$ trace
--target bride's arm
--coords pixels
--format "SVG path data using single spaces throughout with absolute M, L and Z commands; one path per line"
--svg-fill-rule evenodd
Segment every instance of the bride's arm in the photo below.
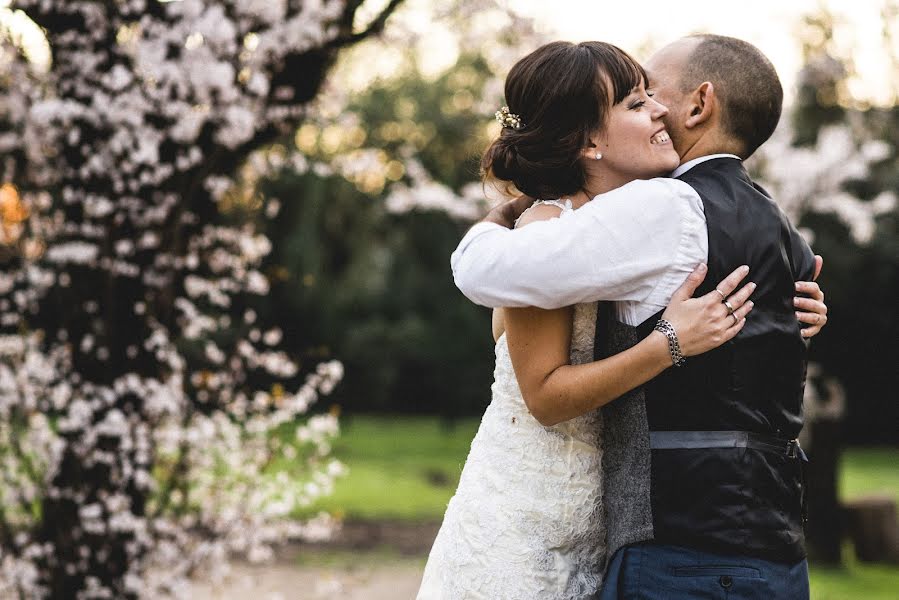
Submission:
M 549 310 L 531 307 L 503 308 L 503 317 L 511 359 L 524 400 L 530 412 L 544 425 L 553 425 L 581 415 L 602 406 L 653 378 L 672 365 L 666 335 L 656 331 L 630 349 L 608 358 L 583 365 L 569 365 L 572 321 L 572 307 Z M 672 296 L 670 304 L 663 315 L 675 328 L 683 356 L 693 356 L 717 347 L 735 336 L 745 323 L 745 317 L 752 308 L 752 303 L 747 301 L 755 286 L 751 282 L 732 294 L 748 273 L 748 268 L 740 267 L 717 285 L 716 290 L 700 298 L 691 297 L 704 279 L 707 269 L 700 264 Z M 550 220 L 560 214 L 559 208 L 549 205 L 532 206 L 522 217 L 516 227 L 525 227 L 531 223 Z M 717 290 L 721 291 L 735 309 L 736 319 L 731 317 Z
M 504 312 L 506 335 L 513 367 L 525 402 L 529 410 L 541 424 L 549 426 L 574 418 L 604 405 L 650 380 L 673 365 L 666 335 L 655 331 L 631 348 L 608 358 L 581 365 L 569 365 L 572 321 L 572 309 L 506 308 Z M 663 317 L 674 325 L 684 357 L 694 356 L 715 348 L 736 336 L 745 324 L 745 317 L 752 308 L 752 302 L 747 301 L 754 288 L 751 282 L 732 294 L 747 273 L 746 268 L 737 269 L 717 286 L 736 309 L 732 318 L 716 290 L 700 298 L 690 298 L 705 276 L 705 269 L 701 265 L 675 293 Z
M 633 347 L 609 358 L 582 365 L 569 365 L 569 354 L 572 326 L 572 308 L 549 310 L 530 308 L 508 308 L 504 310 L 506 334 L 513 366 L 525 402 L 529 410 L 542 425 L 550 426 L 584 414 L 605 404 L 653 378 L 672 365 L 666 337 L 657 331 Z

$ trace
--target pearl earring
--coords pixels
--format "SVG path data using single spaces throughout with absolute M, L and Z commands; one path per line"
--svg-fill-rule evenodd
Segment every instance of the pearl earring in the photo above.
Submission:
M 597 160 L 601 160 L 603 156 L 600 152 L 597 152 L 595 155 L 595 159 Z

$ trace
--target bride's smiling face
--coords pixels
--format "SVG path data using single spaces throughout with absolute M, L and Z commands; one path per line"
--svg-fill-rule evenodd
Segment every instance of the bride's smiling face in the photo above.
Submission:
M 662 119 L 668 112 L 667 108 L 652 98 L 652 92 L 645 89 L 642 81 L 631 93 L 609 110 L 605 125 L 594 137 L 593 142 L 597 147 L 587 149 L 586 154 L 588 160 L 592 158 L 597 169 L 601 169 L 606 177 L 625 180 L 650 178 L 667 175 L 679 165 L 679 156 L 670 140 Z M 596 160 L 596 151 L 603 155 L 600 160 Z

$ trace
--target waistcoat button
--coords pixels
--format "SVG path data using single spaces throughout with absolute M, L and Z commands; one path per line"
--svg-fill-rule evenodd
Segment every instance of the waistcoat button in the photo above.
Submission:
M 726 589 L 731 587 L 733 584 L 733 579 L 730 575 L 725 575 L 720 577 L 719 582 L 722 587 Z

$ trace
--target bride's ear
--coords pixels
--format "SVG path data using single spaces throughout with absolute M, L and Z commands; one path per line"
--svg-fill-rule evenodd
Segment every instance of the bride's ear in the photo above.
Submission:
M 592 138 L 589 142 L 587 146 L 582 150 L 582 158 L 589 160 L 602 160 L 602 153 L 596 138 Z
M 692 92 L 690 100 L 687 107 L 689 111 L 688 117 L 684 123 L 685 128 L 690 129 L 708 122 L 717 109 L 717 98 L 713 84 L 711 82 L 705 81 Z

